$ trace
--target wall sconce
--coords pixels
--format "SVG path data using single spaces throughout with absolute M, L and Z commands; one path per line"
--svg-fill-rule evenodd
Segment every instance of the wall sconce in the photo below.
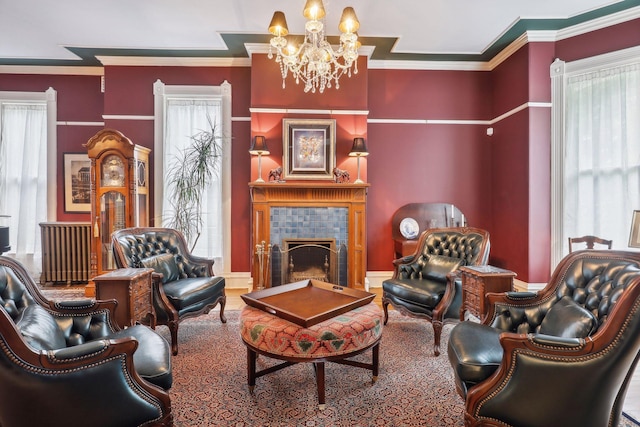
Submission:
M 249 152 L 252 155 L 258 155 L 258 178 L 254 182 L 260 183 L 265 182 L 261 175 L 261 156 L 270 154 L 266 144 L 266 137 L 258 135 L 253 138 L 253 142 Z
M 352 148 L 349 154 L 350 157 L 357 157 L 357 180 L 353 183 L 360 184 L 365 182 L 360 178 L 360 157 L 368 156 L 368 153 L 364 138 L 354 138 Z

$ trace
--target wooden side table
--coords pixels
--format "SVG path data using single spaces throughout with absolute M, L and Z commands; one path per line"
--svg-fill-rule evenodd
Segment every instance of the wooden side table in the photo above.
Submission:
M 93 279 L 96 289 L 96 299 L 116 299 L 118 303 L 115 312 L 115 321 L 122 328 L 133 325 L 138 322 L 142 322 L 143 319 L 148 319 L 150 326 L 155 327 L 155 314 L 152 301 L 152 274 L 154 270 L 150 268 L 122 268 L 97 276 Z
M 464 313 L 466 311 L 482 320 L 486 313 L 486 307 L 485 294 L 493 292 L 504 292 L 511 291 L 513 286 L 513 280 L 517 275 L 512 271 L 492 266 L 486 265 L 484 266 L 464 266 L 459 268 L 462 278 L 462 303 L 460 311 L 460 320 L 464 320 Z

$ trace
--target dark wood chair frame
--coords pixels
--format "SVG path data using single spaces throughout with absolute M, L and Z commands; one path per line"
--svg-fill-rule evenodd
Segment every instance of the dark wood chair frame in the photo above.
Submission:
M 612 249 L 612 240 L 609 240 L 590 235 L 579 237 L 568 237 L 569 249 L 569 253 L 573 253 L 573 244 L 584 243 L 586 244 L 586 249 L 594 249 L 594 245 L 597 244 L 607 246 L 608 249 Z
M 450 308 L 457 298 L 460 302 L 462 298 L 462 289 L 457 290 L 456 280 L 461 281 L 458 271 L 448 274 L 446 289 L 442 299 L 432 311 L 431 315 L 414 312 L 401 305 L 395 304 L 383 292 L 382 301 L 384 313 L 384 325 L 388 323 L 388 308 L 390 304 L 402 314 L 411 317 L 424 319 L 431 323 L 434 330 L 434 355 L 439 357 L 442 330 L 445 323 L 459 323 L 459 310 L 452 316 L 447 316 Z M 464 234 L 479 234 L 484 238 L 474 263 L 468 265 L 487 265 L 490 249 L 490 234 L 485 230 L 473 227 L 454 227 L 448 228 L 427 229 L 419 237 L 415 253 L 393 261 L 394 269 L 393 279 L 398 279 L 401 265 L 414 263 L 422 254 L 430 234 L 452 232 Z
M 153 273 L 153 296 L 155 304 L 163 308 L 165 315 L 156 314 L 156 323 L 160 325 L 165 325 L 170 329 L 172 351 L 173 355 L 177 355 L 178 351 L 178 331 L 179 323 L 188 318 L 207 314 L 220 303 L 220 321 L 225 324 L 227 320 L 224 314 L 224 310 L 226 303 L 226 295 L 224 294 L 212 303 L 202 307 L 200 310 L 187 313 L 181 316 L 171 302 L 165 293 L 162 284 L 162 278 L 160 274 Z M 190 253 L 185 238 L 179 231 L 165 228 L 141 227 L 118 230 L 112 234 L 112 241 L 114 256 L 117 267 L 122 268 L 128 266 L 128 261 L 118 240 L 119 236 L 130 235 L 143 235 L 148 232 L 167 233 L 172 233 L 177 240 L 181 255 L 185 263 L 194 266 L 198 265 L 206 267 L 208 277 L 214 277 L 213 266 L 215 260 L 195 256 Z

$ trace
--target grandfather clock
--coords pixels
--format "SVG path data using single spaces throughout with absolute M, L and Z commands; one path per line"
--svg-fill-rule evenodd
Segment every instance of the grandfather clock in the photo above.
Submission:
M 149 149 L 135 144 L 121 132 L 111 129 L 102 129 L 85 144 L 91 163 L 91 232 L 92 236 L 91 255 L 91 278 L 116 268 L 111 248 L 111 234 L 116 230 L 132 227 L 147 227 L 149 222 L 149 202 L 148 179 Z

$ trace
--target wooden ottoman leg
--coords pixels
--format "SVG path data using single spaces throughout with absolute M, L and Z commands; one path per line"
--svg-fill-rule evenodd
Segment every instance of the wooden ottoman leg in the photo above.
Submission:
M 257 353 L 248 347 L 247 348 L 247 359 L 248 377 L 248 381 L 249 390 L 252 394 L 255 386 L 256 378 L 256 365 Z
M 319 407 L 320 411 L 325 409 L 325 366 L 324 362 L 314 362 L 315 371 L 316 375 Z
M 379 373 L 379 342 L 373 346 L 372 351 L 372 381 L 374 384 L 377 380 Z

